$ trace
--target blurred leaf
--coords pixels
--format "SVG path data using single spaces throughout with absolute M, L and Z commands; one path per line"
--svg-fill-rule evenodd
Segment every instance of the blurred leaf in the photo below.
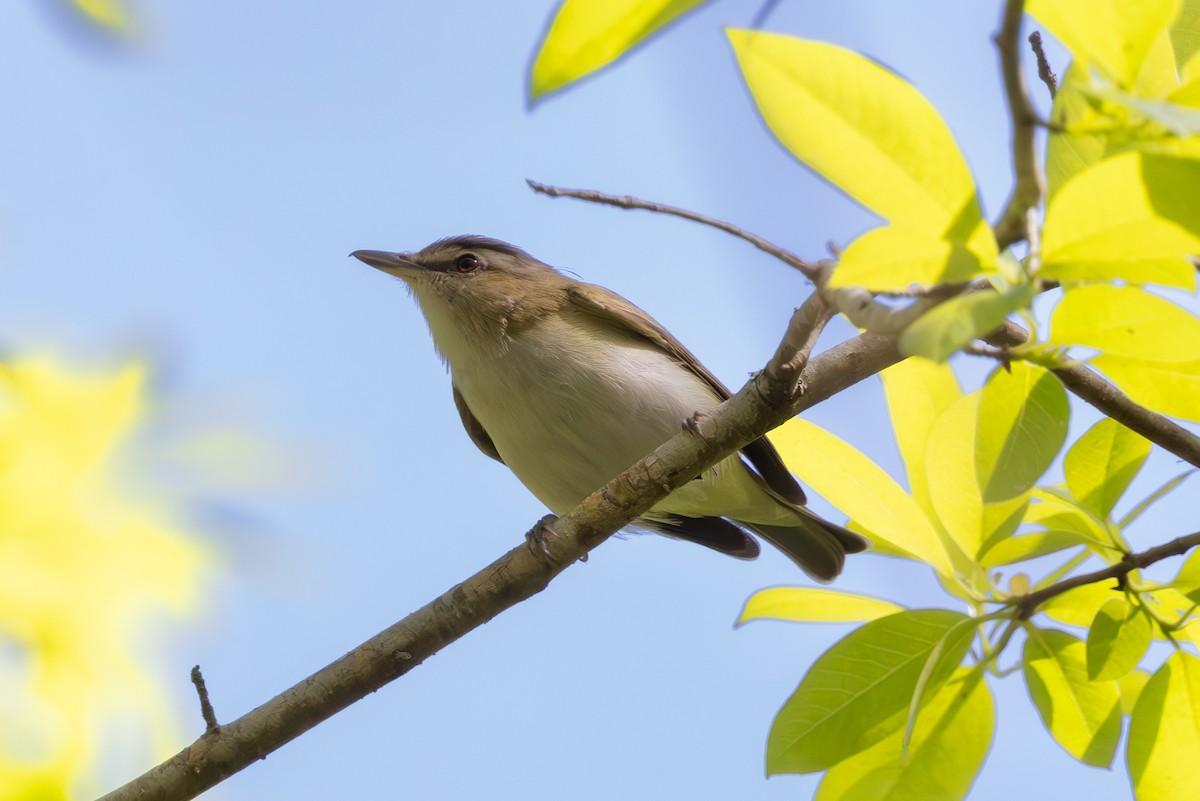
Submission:
M 1007 501 L 1023 494 L 1034 485 L 1057 455 L 1066 437 L 1070 410 L 1065 390 L 1056 377 L 1045 369 L 1018 361 L 1007 370 L 996 368 L 984 386 L 980 402 L 975 449 L 975 470 L 985 503 Z
M 1063 464 L 1066 481 L 1072 495 L 1086 508 L 1102 519 L 1110 516 L 1114 507 L 1144 463 L 1150 452 L 1150 442 L 1140 435 L 1107 416 L 1098 422 L 1074 443 L 1067 453 Z
M 1148 648 L 1152 638 L 1152 626 L 1148 617 L 1121 596 L 1109 600 L 1100 608 L 1089 630 L 1086 646 L 1088 678 L 1094 680 L 1118 679 L 1132 671 L 1138 664 Z
M 1105 160 L 1075 175 L 1050 201 L 1045 220 L 1041 277 L 1069 281 L 1106 281 L 1119 278 L 1133 284 L 1158 283 L 1194 291 L 1196 287 L 1195 268 L 1187 257 L 1200 252 L 1200 204 L 1194 203 L 1196 188 L 1200 183 L 1200 160 L 1131 150 Z
M 906 359 L 882 371 L 880 375 L 884 388 L 893 429 L 905 468 L 912 496 L 931 520 L 936 516 L 929 493 L 925 460 L 928 436 L 936 418 L 963 395 L 956 377 L 950 366 L 925 359 Z
M 1071 635 L 1057 630 L 1028 627 L 1023 659 L 1025 676 L 1030 695 L 1047 729 L 1069 754 L 1087 764 L 1102 767 L 1110 766 L 1121 734 L 1121 718 L 1118 687 L 1115 681 L 1089 681 L 1087 673 L 1087 663 L 1084 643 Z
M 966 796 L 989 750 L 994 730 L 994 706 L 991 694 L 979 672 L 960 668 L 954 677 L 932 696 L 920 715 L 906 753 L 903 749 L 903 733 L 897 732 L 831 768 L 822 780 L 814 801 L 861 801 L 880 799 L 891 801 L 958 801 Z
M 133 31 L 133 20 L 121 0 L 68 0 L 75 9 L 87 22 L 113 34 L 126 35 Z
M 1110 79 L 1127 88 L 1133 87 L 1141 71 L 1143 62 L 1159 38 L 1179 14 L 1180 0 L 1140 0 L 1134 3 L 1127 0 L 1030 0 L 1026 9 L 1065 45 L 1077 59 L 1099 69 Z
M 950 560 L 938 534 L 912 498 L 880 468 L 847 443 L 803 418 L 792 418 L 768 435 L 789 467 L 805 483 L 835 506 L 848 514 L 877 544 L 927 563 L 944 575 L 954 575 Z
M 987 290 L 964 293 L 948 300 L 929 310 L 906 328 L 899 339 L 900 351 L 907 356 L 921 356 L 941 363 L 973 341 L 1001 325 L 1010 313 L 1029 305 L 1034 294 L 1033 287 L 1026 285 L 1018 285 L 998 292 Z
M 1102 350 L 1092 361 L 1093 365 L 1104 372 L 1135 401 L 1161 413 L 1196 420 L 1200 418 L 1200 320 L 1182 308 L 1139 289 L 1098 284 L 1078 287 L 1067 291 L 1053 313 L 1049 341 L 1054 344 L 1076 345 Z
M 907 611 L 874 620 L 853 631 L 818 658 L 775 719 L 767 744 L 767 774 L 808 773 L 827 769 L 903 728 L 919 677 L 934 650 L 941 647 L 941 658 L 925 686 L 925 701 L 934 696 L 960 663 L 974 635 L 974 621 L 959 613 L 943 610 Z
M 903 611 L 902 607 L 888 601 L 867 596 L 825 589 L 802 587 L 775 587 L 757 591 L 747 601 L 737 622 L 738 626 L 752 620 L 769 619 L 809 622 L 863 622 Z
M 904 80 L 857 53 L 829 44 L 746 30 L 729 30 L 728 34 L 749 89 L 768 127 L 790 152 L 852 197 L 896 226 L 896 231 L 884 234 L 871 233 L 855 254 L 848 248 L 830 283 L 834 286 L 868 285 L 874 288 L 895 288 L 939 274 L 941 281 L 962 281 L 988 268 L 996 259 L 997 247 L 980 209 L 972 176 L 947 126 L 932 105 Z M 873 263 L 877 257 L 894 262 L 892 270 Z M 944 269 L 937 266 L 944 257 L 951 260 Z M 905 272 L 923 263 L 918 274 Z M 858 258 L 865 249 L 872 258 Z
M 1180 14 L 1171 28 L 1170 33 L 1176 60 L 1176 65 L 1182 75 L 1185 66 L 1196 52 L 1200 50 L 1200 0 L 1184 0 Z
M 1200 109 L 1192 108 L 1170 100 L 1152 99 L 1144 98 L 1113 88 L 1087 90 L 1087 94 L 1098 99 L 1120 104 L 1148 120 L 1161 126 L 1176 137 L 1187 137 L 1200 133 Z
M 5 523 L 0 528 L 0 685 L 6 688 L 0 710 L 0 754 L 23 754 L 23 762 L 11 763 L 0 756 L 0 788 L 30 787 L 36 798 L 54 798 L 92 773 L 99 756 L 113 757 L 107 741 L 116 726 L 132 743 L 148 742 L 158 754 L 176 748 L 177 722 L 162 686 L 148 670 L 144 644 L 156 621 L 192 615 L 198 603 L 201 578 L 210 566 L 213 554 L 179 528 L 170 498 L 146 498 L 129 491 L 126 482 L 133 470 L 149 472 L 132 446 L 144 426 L 150 405 L 144 365 L 132 364 L 120 370 L 90 373 L 71 370 L 48 358 L 27 358 L 0 365 L 0 506 Z M 13 653 L 23 656 L 21 671 L 12 668 Z
M 1106 154 L 1110 141 L 1101 134 L 1090 130 L 1101 118 L 1088 99 L 1086 91 L 1091 85 L 1087 71 L 1078 63 L 1072 63 L 1063 76 L 1053 103 L 1051 119 L 1056 128 L 1048 133 L 1046 156 L 1046 172 L 1048 188 L 1048 201 L 1056 196 L 1060 188 L 1074 176 L 1102 159 Z
M 683 14 L 701 4 L 705 0 L 563 0 L 540 48 L 531 71 L 531 99 L 536 100 L 607 65 L 660 29 L 671 23 Z
M 1128 767 L 1137 801 L 1179 801 L 1200 797 L 1200 721 L 1200 659 L 1183 651 L 1176 651 L 1150 679 L 1140 693 L 1132 715 L 1127 750 Z

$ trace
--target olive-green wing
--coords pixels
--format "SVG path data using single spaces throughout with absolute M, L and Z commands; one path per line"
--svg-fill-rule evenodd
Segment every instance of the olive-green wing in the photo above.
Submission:
M 457 387 L 452 385 L 455 406 L 459 413 L 461 421 L 471 439 L 484 454 L 504 464 L 490 436 L 468 407 Z
M 640 308 L 613 292 L 597 285 L 574 284 L 567 289 L 568 298 L 574 308 L 591 315 L 614 328 L 628 332 L 653 344 L 709 385 L 722 401 L 728 399 L 731 393 L 697 358 L 670 333 Z M 783 462 L 773 445 L 764 437 L 748 444 L 741 451 L 769 491 L 786 502 L 797 505 L 806 504 L 805 494 Z

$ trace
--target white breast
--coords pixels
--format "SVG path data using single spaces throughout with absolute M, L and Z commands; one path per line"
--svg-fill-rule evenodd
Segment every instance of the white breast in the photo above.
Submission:
M 567 512 L 587 495 L 674 435 L 688 415 L 714 407 L 720 401 L 710 387 L 657 349 L 596 329 L 585 332 L 558 319 L 518 334 L 498 358 L 481 357 L 472 348 L 448 355 L 454 380 L 466 403 L 491 437 L 505 463 L 528 488 L 557 515 Z M 604 337 L 604 347 L 596 346 L 596 336 Z

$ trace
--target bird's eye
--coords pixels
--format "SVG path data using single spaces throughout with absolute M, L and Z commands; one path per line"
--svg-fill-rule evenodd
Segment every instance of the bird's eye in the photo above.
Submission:
M 473 272 L 479 269 L 483 266 L 481 260 L 473 254 L 465 254 L 458 257 L 455 263 L 458 272 L 463 273 L 468 273 Z

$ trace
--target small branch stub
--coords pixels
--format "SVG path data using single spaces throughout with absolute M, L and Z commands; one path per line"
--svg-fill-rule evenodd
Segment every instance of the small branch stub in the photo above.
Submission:
M 220 732 L 220 726 L 215 715 L 201 670 L 200 665 L 195 665 L 191 671 L 191 680 L 196 688 L 199 699 L 202 717 L 205 723 L 206 734 L 215 734 Z

